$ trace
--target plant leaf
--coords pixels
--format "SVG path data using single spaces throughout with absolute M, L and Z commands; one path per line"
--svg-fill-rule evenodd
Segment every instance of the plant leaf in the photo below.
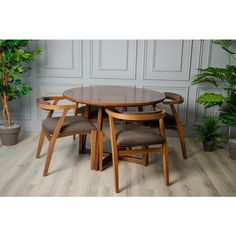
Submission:
M 213 107 L 211 106 L 221 105 L 223 103 L 224 99 L 223 95 L 219 94 L 209 93 L 207 92 L 203 94 L 196 99 L 196 102 L 200 103 L 198 104 L 202 104 L 206 107 L 205 108 Z
M 227 112 L 225 113 L 221 113 L 219 117 L 219 121 L 227 127 L 231 126 L 235 126 L 236 124 L 236 114 L 234 113 Z

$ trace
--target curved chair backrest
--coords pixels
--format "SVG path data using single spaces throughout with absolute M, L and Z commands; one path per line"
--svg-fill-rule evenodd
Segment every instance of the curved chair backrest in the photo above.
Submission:
M 175 93 L 167 92 L 165 92 L 165 95 L 167 100 L 165 100 L 164 99 L 163 104 L 170 104 L 168 105 L 174 104 L 172 105 L 176 104 L 180 104 L 184 102 L 184 98 L 180 95 Z
M 119 113 L 112 111 L 109 109 L 105 109 L 109 116 L 110 117 L 121 120 L 134 121 L 140 121 L 155 120 L 159 120 L 165 117 L 166 113 L 164 110 L 151 111 L 147 112 L 129 112 Z
M 77 107 L 77 105 L 57 105 L 57 103 L 61 100 L 65 100 L 65 98 L 61 96 L 51 96 L 47 97 L 41 97 L 36 100 L 37 106 L 42 109 L 45 110 L 65 110 L 76 109 Z M 48 101 L 52 101 L 53 102 L 52 104 Z

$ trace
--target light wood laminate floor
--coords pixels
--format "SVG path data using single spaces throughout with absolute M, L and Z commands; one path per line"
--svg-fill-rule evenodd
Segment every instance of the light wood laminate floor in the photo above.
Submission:
M 113 171 L 112 166 L 102 172 L 90 171 L 90 160 L 88 154 L 78 155 L 78 138 L 74 142 L 71 137 L 59 139 L 56 145 L 48 175 L 46 178 L 42 176 L 45 159 L 45 155 L 47 148 L 47 142 L 46 140 L 42 152 L 41 159 L 36 160 L 35 155 L 38 139 L 38 134 L 23 134 L 20 138 L 20 142 L 15 146 L 10 147 L 0 146 L 0 196 L 236 196 L 236 161 L 229 159 L 227 150 L 223 149 L 219 149 L 211 153 L 203 152 L 201 145 L 195 143 L 193 138 L 187 138 L 187 145 L 189 160 L 183 160 L 180 150 L 179 143 L 177 138 L 169 138 L 170 187 L 166 187 L 163 182 L 161 154 L 152 154 L 150 158 L 150 162 L 147 167 L 137 164 L 129 163 L 122 161 L 119 162 L 120 184 L 121 193 L 117 194 L 114 193 L 113 184 Z M 110 146 L 107 139 L 105 146 Z

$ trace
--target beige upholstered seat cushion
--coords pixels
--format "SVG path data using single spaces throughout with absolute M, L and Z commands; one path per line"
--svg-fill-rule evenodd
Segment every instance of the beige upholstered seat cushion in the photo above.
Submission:
M 142 146 L 149 145 L 162 144 L 166 142 L 165 138 L 162 137 L 156 130 L 140 125 L 126 125 L 122 130 L 118 131 L 116 136 L 117 140 L 117 145 L 121 147 L 129 147 Z
M 60 133 L 64 133 L 62 134 L 74 132 L 76 133 L 83 132 L 88 132 L 88 134 L 91 130 L 96 129 L 96 128 L 91 121 L 88 120 L 82 116 L 67 116 L 62 126 Z M 53 118 L 48 118 L 43 121 L 42 123 L 42 127 L 48 131 L 49 133 L 53 133 L 57 125 L 60 118 L 61 117 L 51 117 Z

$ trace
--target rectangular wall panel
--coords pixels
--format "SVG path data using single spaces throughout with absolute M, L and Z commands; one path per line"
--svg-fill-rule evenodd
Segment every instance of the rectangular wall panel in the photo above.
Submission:
M 182 80 L 186 81 L 190 79 L 189 77 L 191 58 L 192 45 L 192 41 L 186 40 L 156 40 L 152 41 L 145 41 L 144 75 L 144 79 L 165 80 Z
M 67 77 L 78 77 L 78 78 L 82 77 L 82 41 L 64 40 L 45 40 L 43 41 L 39 41 L 38 46 L 42 49 L 42 53 L 38 60 L 37 73 L 38 76 L 44 76 Z
M 136 41 L 132 40 L 100 40 L 98 41 L 91 41 L 90 49 L 91 51 L 90 58 L 91 62 L 90 67 L 90 78 L 103 78 L 114 79 L 118 78 L 127 79 L 135 79 L 136 69 Z

